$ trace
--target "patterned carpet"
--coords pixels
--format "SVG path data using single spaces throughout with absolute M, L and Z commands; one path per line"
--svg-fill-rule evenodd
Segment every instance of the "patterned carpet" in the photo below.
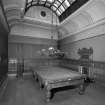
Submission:
M 0 105 L 105 105 L 105 88 L 97 85 L 97 83 L 93 83 L 88 86 L 84 95 L 79 95 L 77 89 L 62 89 L 58 91 L 54 94 L 54 96 L 50 102 L 48 104 L 45 100 L 45 90 L 40 90 L 39 84 L 35 82 L 35 80 L 31 78 L 27 78 L 23 79 L 9 79 L 7 87 L 1 99 L 0 100 Z

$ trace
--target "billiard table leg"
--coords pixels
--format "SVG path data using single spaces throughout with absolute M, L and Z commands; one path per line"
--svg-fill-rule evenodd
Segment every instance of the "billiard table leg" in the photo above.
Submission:
M 82 95 L 83 95 L 85 91 L 85 87 L 84 83 L 82 84 L 80 84 L 79 89 L 79 94 Z
M 47 89 L 46 96 L 46 101 L 49 102 L 51 97 L 51 93 L 50 89 Z
M 40 82 L 39 86 L 40 84 L 40 89 L 41 91 L 44 87 L 44 85 Z

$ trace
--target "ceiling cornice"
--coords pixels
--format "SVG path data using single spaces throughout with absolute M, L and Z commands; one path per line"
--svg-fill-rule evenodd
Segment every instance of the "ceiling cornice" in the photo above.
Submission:
M 53 25 L 46 23 L 35 20 L 37 21 L 34 20 L 31 20 L 26 18 L 20 19 L 22 18 L 12 17 L 11 18 L 10 17 L 8 21 L 11 28 L 15 25 L 22 24 L 26 25 L 27 26 L 35 27 L 44 29 L 49 30 L 51 30 L 53 27 L 53 30 L 55 30 L 60 27 L 55 27 L 57 26 Z
M 56 29 L 56 26 L 59 27 L 59 24 L 53 23 L 53 26 L 52 24 L 47 22 L 48 21 L 43 21 L 33 18 L 24 16 L 23 19 L 21 15 L 23 14 L 23 10 L 25 9 L 21 8 L 20 8 L 16 5 L 10 5 L 6 7 L 5 6 L 5 11 L 7 18 L 10 28 L 14 26 L 13 25 L 20 23 L 32 26 L 33 27 L 39 27 L 45 29 L 52 29 L 50 28 Z
M 65 25 L 67 23 L 78 14 L 83 10 L 84 10 L 84 9 L 87 5 L 91 4 L 92 0 L 90 0 L 82 6 L 77 10 L 69 16 L 62 22 L 61 21 L 60 25 Z

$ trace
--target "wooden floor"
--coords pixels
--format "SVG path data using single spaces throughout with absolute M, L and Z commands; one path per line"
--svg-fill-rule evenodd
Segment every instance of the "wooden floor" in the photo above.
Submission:
M 98 85 L 100 84 L 94 83 L 89 84 L 84 95 L 79 95 L 77 89 L 71 89 L 61 90 L 55 93 L 54 97 L 52 99 L 49 103 L 46 103 L 45 98 L 45 92 L 44 90 L 40 90 L 38 82 L 37 84 L 34 79 L 30 78 L 27 78 L 23 79 L 9 79 L 7 87 L 1 99 L 0 100 L 0 105 L 105 105 L 105 87 Z

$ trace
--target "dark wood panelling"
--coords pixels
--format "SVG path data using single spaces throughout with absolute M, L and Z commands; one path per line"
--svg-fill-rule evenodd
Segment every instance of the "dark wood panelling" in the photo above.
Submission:
M 2 20 L 0 16 L 0 87 L 1 85 L 4 81 L 6 77 L 6 75 L 8 71 L 8 33 L 4 26 L 4 25 L 1 20 Z M 0 14 L 4 15 L 3 10 L 1 4 L 1 0 L 0 2 L 0 6 L 1 8 L 0 9 L 2 9 L 0 12 L 3 12 Z M 4 19 L 5 21 L 5 18 Z

